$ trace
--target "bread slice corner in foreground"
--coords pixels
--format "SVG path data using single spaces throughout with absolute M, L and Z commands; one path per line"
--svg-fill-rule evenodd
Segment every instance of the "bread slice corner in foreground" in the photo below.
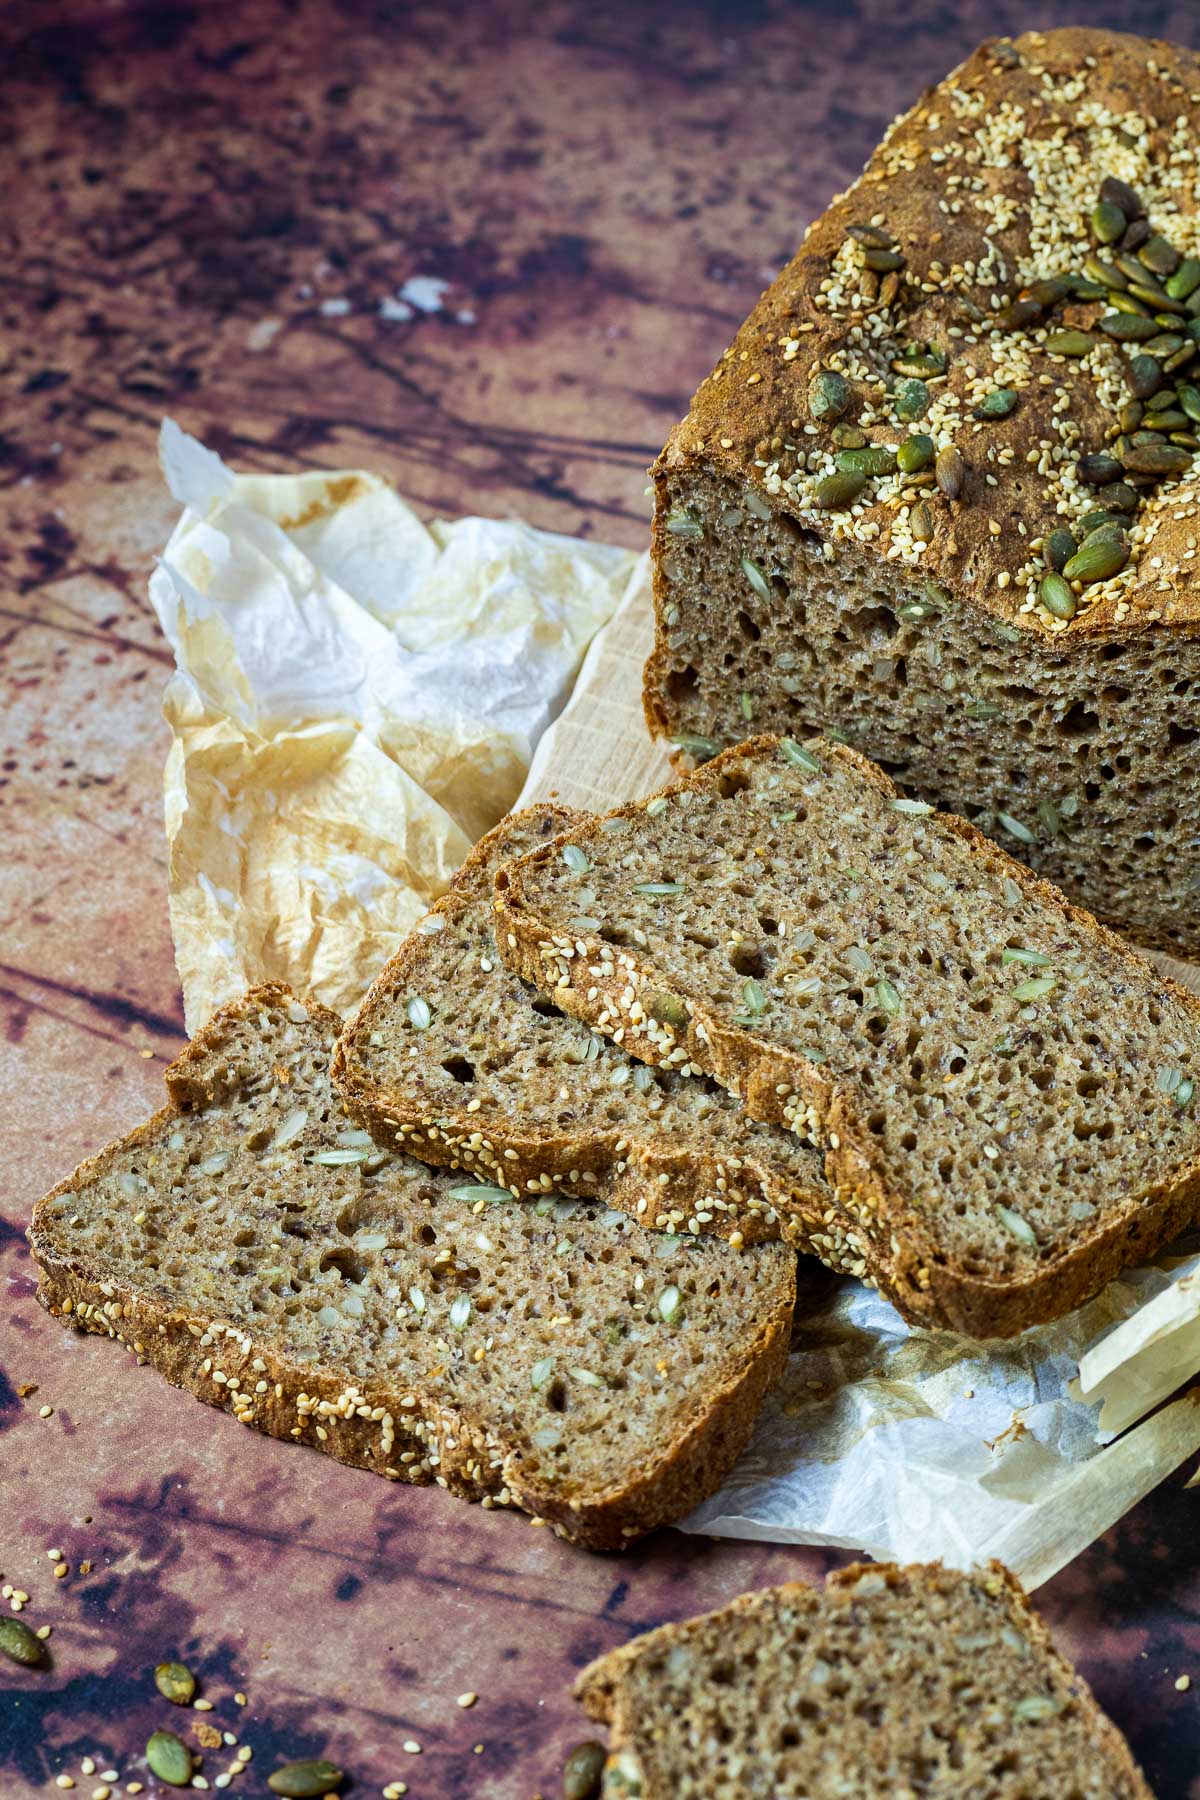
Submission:
M 683 1515 L 720 1484 L 748 1437 L 765 1391 L 783 1369 L 795 1290 L 795 1254 L 775 1243 L 735 1252 L 716 1240 L 649 1235 L 622 1214 L 553 1196 L 522 1202 L 379 1148 L 344 1114 L 328 1070 L 339 1020 L 278 986 L 263 986 L 222 1009 L 167 1072 L 168 1106 L 80 1168 L 36 1205 L 29 1232 L 43 1306 L 65 1324 L 110 1337 L 180 1387 L 259 1430 L 397 1480 L 438 1484 L 463 1497 L 518 1507 L 550 1522 L 562 1536 L 595 1548 L 619 1548 L 646 1530 Z
M 830 1575 L 822 1592 L 800 1582 L 745 1595 L 720 1611 L 653 1630 L 584 1669 L 574 1692 L 591 1717 L 609 1725 L 610 1747 L 604 1793 L 647 1800 L 741 1800 L 749 1794 L 803 1796 L 805 1800 L 871 1800 L 916 1794 L 944 1800 L 1154 1800 L 1126 1745 L 1081 1678 L 1055 1648 L 1015 1578 L 997 1562 L 968 1574 L 933 1565 L 854 1565 Z

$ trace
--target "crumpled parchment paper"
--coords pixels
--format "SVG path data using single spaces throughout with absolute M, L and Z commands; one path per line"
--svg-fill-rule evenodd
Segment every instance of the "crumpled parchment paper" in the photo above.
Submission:
M 254 980 L 281 979 L 344 1014 L 354 1008 L 375 973 L 447 883 L 474 841 L 512 806 L 539 737 L 565 699 L 589 642 L 618 604 L 638 561 L 632 552 L 479 517 L 424 525 L 381 478 L 361 471 L 280 476 L 238 475 L 168 420 L 159 441 L 165 479 L 185 510 L 150 581 L 151 599 L 178 662 L 163 702 L 173 741 L 165 778 L 170 912 L 189 1032 Z
M 594 679 L 636 683 L 646 627 L 645 558 L 479 518 L 425 527 L 380 480 L 368 474 L 236 477 L 203 447 L 166 425 L 162 445 L 166 478 L 186 509 L 151 583 L 153 599 L 180 666 L 165 695 L 174 740 L 166 775 L 171 915 L 190 1029 L 244 985 L 276 975 L 346 1012 L 483 832 L 515 800 L 539 735 L 559 710 L 589 639 L 617 607 L 619 615 L 587 660 Z M 1072 1317 L 1005 1343 L 982 1344 L 909 1328 L 875 1291 L 802 1263 L 798 1326 L 785 1380 L 766 1403 L 750 1447 L 723 1487 L 681 1527 L 706 1534 L 840 1546 L 899 1561 L 938 1557 L 960 1567 L 996 1555 L 1033 1588 L 1081 1551 L 1200 1446 L 1200 1387 L 1164 1406 L 1200 1369 L 1200 1242 L 1120 1279 Z M 594 769 L 636 766 L 605 740 L 617 718 L 640 731 L 640 714 L 575 693 L 537 759 L 565 803 L 595 806 Z

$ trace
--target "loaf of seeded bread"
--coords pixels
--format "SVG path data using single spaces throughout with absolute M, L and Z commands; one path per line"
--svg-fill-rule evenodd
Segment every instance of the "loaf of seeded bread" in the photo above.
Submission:
M 524 1508 L 579 1544 L 609 1549 L 684 1513 L 717 1487 L 747 1439 L 762 1397 L 786 1358 L 795 1288 L 795 1255 L 778 1243 L 737 1252 L 715 1240 L 647 1233 L 620 1212 L 551 1197 L 523 1202 L 380 1150 L 345 1115 L 330 1084 L 329 1061 L 340 1020 L 269 985 L 222 1009 L 167 1072 L 168 1107 L 78 1170 L 36 1206 L 28 1237 L 40 1268 L 39 1301 L 66 1324 L 114 1338 L 177 1385 L 274 1437 L 311 1444 L 339 1460 L 413 1483 L 435 1482 L 464 1497 Z
M 822 1248 L 835 1204 L 819 1152 L 793 1134 L 750 1119 L 722 1086 L 636 1062 L 606 1039 L 561 1012 L 502 963 L 492 937 L 492 884 L 499 865 L 588 822 L 586 815 L 549 805 L 511 816 L 480 842 L 433 913 L 420 922 L 374 984 L 337 1043 L 333 1076 L 348 1112 L 384 1146 L 408 1148 L 425 1162 L 467 1169 L 520 1195 L 558 1190 L 624 1209 L 653 1229 L 719 1233 L 735 1244 L 783 1237 L 801 1249 Z M 587 886 L 574 896 L 586 911 Z
M 909 1320 L 981 1336 L 1010 1334 L 1073 1309 L 1124 1267 L 1149 1255 L 1200 1214 L 1200 1003 L 964 821 L 902 796 L 881 770 L 843 745 L 764 737 L 723 753 L 656 799 L 627 805 L 498 871 L 496 939 L 506 960 L 561 1007 L 656 1065 L 715 1076 L 758 1118 L 808 1134 L 821 1149 L 847 1226 L 841 1260 L 858 1259 Z M 590 921 L 577 918 L 578 889 L 587 883 Z
M 1200 58 L 1168 45 L 1096 30 L 1070 29 L 989 42 L 890 129 L 860 179 L 818 220 L 700 389 L 655 466 L 655 646 L 645 672 L 649 727 L 700 758 L 757 730 L 837 736 L 880 761 L 907 791 L 960 813 L 1081 902 L 1143 943 L 1184 957 L 1200 955 L 1200 529 L 1195 451 L 1200 441 Z
M 800 1582 L 743 1596 L 721 1611 L 649 1632 L 584 1669 L 575 1691 L 590 1716 L 609 1725 L 610 1753 L 603 1780 L 606 1800 L 742 1800 L 749 1796 L 792 1796 L 802 1800 L 1069 1800 L 1154 1800 L 1122 1737 L 1099 1708 L 1087 1685 L 1058 1651 L 1012 1575 L 995 1563 L 969 1574 L 930 1566 L 854 1565 L 830 1575 L 822 1593 Z

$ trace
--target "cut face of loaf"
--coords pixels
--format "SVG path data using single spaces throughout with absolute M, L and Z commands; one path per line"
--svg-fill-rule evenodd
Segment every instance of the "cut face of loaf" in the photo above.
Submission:
M 820 1153 L 791 1133 L 752 1120 L 719 1084 L 653 1068 L 561 1012 L 502 963 L 492 937 L 492 884 L 497 867 L 588 821 L 585 815 L 544 805 L 506 820 L 479 844 L 433 915 L 421 922 L 376 982 L 338 1043 L 333 1076 L 349 1112 L 382 1144 L 407 1148 L 427 1162 L 467 1169 L 522 1196 L 554 1190 L 622 1208 L 653 1229 L 714 1233 L 740 1244 L 781 1236 L 806 1249 L 812 1233 L 831 1255 L 839 1228 Z M 585 883 L 574 896 L 582 910 L 589 902 Z
M 610 1726 L 604 1795 L 648 1800 L 882 1800 L 886 1796 L 949 1800 L 1154 1800 L 1121 1735 L 1098 1707 L 1087 1685 L 1057 1651 L 1014 1578 L 995 1563 L 971 1574 L 930 1566 L 855 1565 L 829 1576 L 823 1593 L 798 1583 L 743 1596 L 719 1612 L 650 1632 L 584 1669 L 575 1691 L 590 1716 Z
M 723 754 L 657 799 L 629 805 L 498 872 L 496 938 L 506 959 L 556 1002 L 648 1061 L 713 1074 L 757 1117 L 812 1134 L 853 1228 L 851 1249 L 908 1319 L 980 1336 L 1010 1334 L 1073 1309 L 1126 1265 L 1144 1259 L 1192 1220 L 1200 1206 L 1200 1004 L 962 821 L 901 797 L 883 772 L 846 747 L 765 737 Z M 594 927 L 574 924 L 581 884 L 588 884 Z
M 1188 50 L 1104 31 L 1069 29 L 988 42 L 890 129 L 860 179 L 819 218 L 700 389 L 655 466 L 655 647 L 644 676 L 649 728 L 702 755 L 756 731 L 837 736 L 880 762 L 914 795 L 959 813 L 1090 909 L 1149 947 L 1200 958 L 1200 461 L 1200 285 L 1200 187 L 1191 146 L 1200 130 L 1200 59 Z
M 117 1339 L 175 1383 L 274 1437 L 312 1444 L 338 1459 L 408 1482 L 436 1482 L 465 1497 L 518 1506 L 551 1522 L 560 1535 L 595 1548 L 617 1548 L 647 1529 L 682 1515 L 717 1487 L 747 1438 L 763 1395 L 785 1360 L 795 1288 L 795 1256 L 774 1243 L 736 1253 L 717 1241 L 647 1234 L 622 1214 L 583 1202 L 519 1201 L 379 1150 L 345 1115 L 330 1084 L 329 1061 L 340 1020 L 269 985 L 222 1009 L 166 1074 L 171 1104 L 135 1132 L 86 1164 L 36 1206 L 29 1236 L 40 1270 L 39 1301 L 65 1323 Z

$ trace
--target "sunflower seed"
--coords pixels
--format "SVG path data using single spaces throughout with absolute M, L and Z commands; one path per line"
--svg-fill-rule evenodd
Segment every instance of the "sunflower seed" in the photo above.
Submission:
M 683 1299 L 680 1289 L 676 1286 L 668 1286 L 659 1298 L 657 1305 L 660 1315 L 667 1324 L 677 1324 L 683 1317 Z
M 931 513 L 926 503 L 920 500 L 912 507 L 909 517 L 911 531 L 914 542 L 929 543 L 932 539 L 934 527 Z
M 671 881 L 660 881 L 637 884 L 633 887 L 632 892 L 641 896 L 651 897 L 656 896 L 673 896 L 683 893 L 685 889 L 683 883 Z
M 459 1296 L 452 1303 L 449 1310 L 449 1321 L 452 1327 L 457 1330 L 464 1330 L 471 1317 L 471 1300 L 465 1296 Z
M 554 1370 L 554 1362 L 552 1357 L 546 1357 L 534 1362 L 530 1372 L 530 1384 L 532 1389 L 538 1390 L 550 1383 Z
M 899 991 L 887 978 L 881 978 L 875 985 L 875 997 L 882 1010 L 890 1016 L 897 1016 L 902 1008 L 902 999 Z
M 412 996 L 407 1003 L 406 1010 L 408 1018 L 413 1028 L 419 1031 L 427 1030 L 430 1026 L 432 1021 L 432 1013 L 428 1002 L 420 996 Z
M 938 486 L 950 501 L 955 501 L 961 496 L 966 479 L 967 469 L 962 455 L 954 445 L 946 445 L 937 455 L 935 469 Z
M 704 534 L 703 525 L 684 510 L 671 512 L 666 518 L 665 527 L 671 534 L 684 537 L 701 538 Z
M 899 797 L 892 800 L 889 804 L 891 809 L 897 812 L 914 816 L 926 816 L 934 812 L 934 807 L 926 802 L 904 797 Z
M 997 1216 L 1004 1227 L 1015 1239 L 1028 1248 L 1036 1248 L 1038 1240 L 1032 1228 L 1022 1216 L 1006 1206 L 997 1201 L 995 1208 Z
M 754 561 L 747 557 L 741 557 L 740 564 L 743 573 L 753 589 L 761 598 L 770 600 L 771 596 L 771 590 L 768 581 L 760 568 Z
M 1000 716 L 1002 709 L 999 705 L 993 702 L 975 699 L 967 702 L 964 706 L 963 711 L 965 716 L 974 720 L 988 720 Z
M 1184 1078 L 1175 1090 L 1175 1101 L 1177 1106 L 1182 1109 L 1188 1105 L 1192 1099 L 1195 1091 L 1194 1082 L 1189 1078 Z
M 1049 836 L 1054 839 L 1062 834 L 1062 821 L 1059 811 L 1051 800 L 1045 798 L 1039 801 L 1037 809 L 1039 821 Z
M 681 750 L 696 757 L 701 762 L 706 761 L 717 755 L 721 747 L 717 740 L 697 734 L 681 732 L 674 735 L 671 741 Z
M 1052 959 L 1048 956 L 1038 951 L 1023 948 L 1005 947 L 1002 952 L 1002 964 L 1009 964 L 1015 962 L 1037 967 L 1049 967 Z
M 590 1370 L 580 1367 L 574 1367 L 567 1370 L 570 1376 L 585 1386 L 594 1387 L 603 1387 L 605 1383 L 603 1378 Z

